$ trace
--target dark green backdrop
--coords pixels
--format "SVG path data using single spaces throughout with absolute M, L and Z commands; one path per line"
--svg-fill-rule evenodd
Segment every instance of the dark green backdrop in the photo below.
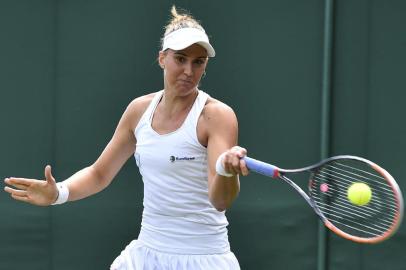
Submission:
M 325 0 L 214 1 L 78 0 L 0 0 L 0 7 L 0 165 L 0 177 L 19 176 L 42 178 L 45 164 L 52 164 L 56 177 L 61 180 L 94 161 L 110 138 L 122 112 L 133 98 L 162 88 L 162 73 L 156 62 L 160 39 L 172 4 L 188 9 L 203 23 L 216 49 L 217 57 L 211 60 L 201 88 L 233 107 L 239 118 L 240 128 L 240 144 L 248 149 L 249 155 L 288 167 L 302 167 L 319 160 L 321 151 L 322 83 L 324 74 L 331 74 L 331 110 L 328 154 L 353 154 L 367 157 L 386 167 L 406 191 L 404 166 L 406 145 L 405 107 L 406 33 L 406 2 L 401 0 L 380 1 L 348 0 L 336 1 L 333 6 L 332 48 L 331 69 L 323 73 L 323 39 Z M 0 270 L 55 270 L 106 269 L 128 242 L 137 237 L 141 219 L 142 205 L 142 183 L 134 161 L 129 161 L 108 189 L 88 199 L 55 207 L 41 208 L 12 201 L 5 192 L 0 193 Z M 303 200 L 285 184 L 252 174 L 241 179 L 241 194 L 228 213 L 231 245 L 244 270 L 288 269 L 313 270 L 318 267 L 318 220 Z M 406 244 L 406 230 L 404 224 L 391 240 L 375 246 L 358 245 L 329 234 L 325 250 L 326 269 L 333 270 L 400 270 L 406 267 L 403 255 Z

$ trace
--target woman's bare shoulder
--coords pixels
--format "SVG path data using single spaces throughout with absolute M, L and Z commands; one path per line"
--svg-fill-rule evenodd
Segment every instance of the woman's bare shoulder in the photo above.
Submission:
M 128 107 L 130 110 L 141 111 L 145 111 L 148 106 L 152 100 L 153 98 L 158 92 L 153 92 L 155 93 L 151 93 L 138 97 L 131 101 Z
M 201 126 L 204 130 L 208 131 L 213 130 L 224 129 L 235 130 L 238 125 L 238 121 L 235 113 L 231 107 L 221 101 L 214 98 L 210 97 L 207 101 L 202 112 L 200 119 Z
M 213 118 L 211 117 L 221 118 L 225 117 L 226 118 L 232 117 L 233 119 L 235 116 L 235 114 L 232 108 L 223 102 L 219 100 L 212 97 L 209 97 L 204 107 L 203 114 L 206 118 L 207 117 Z
M 158 92 L 148 94 L 138 97 L 131 101 L 127 108 L 125 113 L 124 113 L 127 117 L 132 126 L 132 128 L 135 128 L 141 117 L 144 113 L 154 97 Z

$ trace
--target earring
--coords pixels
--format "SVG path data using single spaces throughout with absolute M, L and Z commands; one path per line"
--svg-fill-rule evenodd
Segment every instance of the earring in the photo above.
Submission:
M 203 79 L 206 75 L 206 72 L 205 70 L 202 76 Z

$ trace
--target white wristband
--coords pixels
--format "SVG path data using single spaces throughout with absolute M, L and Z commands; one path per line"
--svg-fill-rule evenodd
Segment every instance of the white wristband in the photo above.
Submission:
M 233 174 L 226 172 L 224 167 L 223 166 L 222 162 L 224 157 L 226 154 L 226 152 L 223 152 L 218 158 L 216 162 L 216 170 L 217 174 L 226 177 L 232 177 L 233 175 Z
M 56 200 L 52 205 L 56 205 L 65 203 L 66 202 L 67 202 L 69 195 L 69 190 L 67 185 L 64 181 L 62 182 L 56 183 L 58 191 L 58 196 Z

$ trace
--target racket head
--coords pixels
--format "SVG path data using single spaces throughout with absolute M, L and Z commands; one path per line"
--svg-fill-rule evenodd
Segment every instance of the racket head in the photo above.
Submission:
M 307 169 L 311 172 L 309 183 L 309 196 L 318 209 L 319 215 L 329 229 L 340 236 L 358 243 L 377 243 L 385 240 L 394 234 L 400 225 L 403 218 L 403 197 L 400 188 L 392 176 L 384 169 L 378 165 L 366 159 L 355 156 L 344 155 L 329 158 Z M 347 197 L 348 188 L 354 183 L 359 182 L 368 185 L 372 192 L 371 200 L 367 204 L 362 206 L 351 203 Z

